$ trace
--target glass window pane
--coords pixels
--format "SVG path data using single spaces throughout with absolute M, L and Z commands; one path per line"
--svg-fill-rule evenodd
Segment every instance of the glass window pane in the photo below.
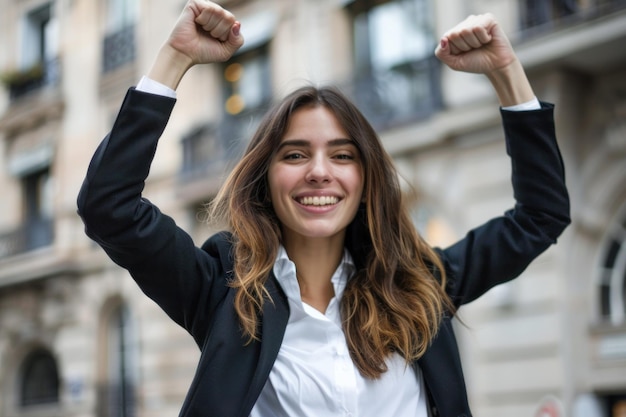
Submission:
M 107 30 L 109 33 L 118 31 L 127 26 L 134 24 L 138 11 L 138 2 L 135 0 L 108 0 L 107 5 Z
M 421 1 L 403 1 L 387 3 L 377 7 L 370 12 L 369 21 L 369 36 L 371 43 L 371 54 L 372 66 L 376 69 L 384 69 L 391 68 L 406 62 L 416 61 L 431 54 L 433 49 L 433 39 L 428 28 L 424 25 L 420 25 L 420 20 L 426 17 L 422 15 L 427 12 L 426 8 L 420 5 Z
M 264 95 L 263 87 L 267 82 L 264 75 L 264 66 L 260 59 L 255 59 L 245 64 L 240 84 L 240 92 L 243 98 L 246 107 L 256 107 L 262 104 L 265 98 Z

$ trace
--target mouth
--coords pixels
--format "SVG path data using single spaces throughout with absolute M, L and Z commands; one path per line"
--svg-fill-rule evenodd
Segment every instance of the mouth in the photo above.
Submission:
M 304 197 L 296 198 L 296 201 L 300 204 L 306 206 L 323 206 L 334 205 L 339 202 L 339 198 L 334 196 L 308 196 Z

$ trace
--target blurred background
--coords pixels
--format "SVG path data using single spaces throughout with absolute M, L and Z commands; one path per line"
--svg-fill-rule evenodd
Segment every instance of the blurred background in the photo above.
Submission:
M 179 87 L 177 104 L 159 148 L 144 194 L 191 233 L 198 245 L 213 232 L 202 220 L 202 208 L 214 195 L 269 103 L 302 84 L 335 84 L 345 91 L 371 120 L 402 173 L 416 224 L 432 245 L 445 246 L 514 203 L 496 97 L 483 77 L 450 72 L 432 56 L 439 36 L 469 14 L 493 12 L 511 38 L 540 99 L 556 103 L 556 123 L 572 199 L 573 222 L 561 238 L 516 281 L 497 288 L 459 312 L 465 324 L 458 331 L 473 413 L 482 417 L 626 417 L 626 0 L 233 0 L 219 2 L 241 19 L 246 44 L 228 63 L 194 68 Z M 146 71 L 185 3 L 180 0 L 0 0 L 0 417 L 120 417 L 177 415 L 200 355 L 192 339 L 138 290 L 131 278 L 86 237 L 74 203 L 92 152 L 111 126 L 128 86 L 134 85 Z

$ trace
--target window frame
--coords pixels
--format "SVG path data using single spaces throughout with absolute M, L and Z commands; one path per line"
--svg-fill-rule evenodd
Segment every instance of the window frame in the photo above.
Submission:
M 356 0 L 344 5 L 352 22 L 354 76 L 342 86 L 346 92 L 376 129 L 383 130 L 425 119 L 443 107 L 443 94 L 441 82 L 441 63 L 432 55 L 436 43 L 432 17 L 434 12 L 431 0 Z M 419 22 L 424 24 L 414 31 L 414 35 L 423 40 L 414 50 L 403 48 L 397 55 L 405 57 L 396 61 L 387 57 L 388 63 L 384 64 L 384 57 L 380 62 L 375 59 L 375 43 L 372 39 L 372 19 L 385 13 L 382 8 L 392 4 L 400 5 L 404 8 L 414 8 L 412 12 L 416 13 L 422 9 L 426 10 Z

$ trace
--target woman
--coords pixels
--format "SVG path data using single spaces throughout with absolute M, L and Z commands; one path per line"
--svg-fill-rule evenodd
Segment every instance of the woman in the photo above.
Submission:
M 517 205 L 505 215 L 469 232 L 465 238 L 446 250 L 431 249 L 416 232 L 403 205 L 395 168 L 370 125 L 350 102 L 332 88 L 303 87 L 286 97 L 264 118 L 240 163 L 236 166 L 211 207 L 211 216 L 226 220 L 229 231 L 215 235 L 200 248 L 171 220 L 140 195 L 157 145 L 175 101 L 175 88 L 192 65 L 227 60 L 243 43 L 239 22 L 227 11 L 208 1 L 190 0 L 148 74 L 127 95 L 114 126 L 95 153 L 77 202 L 89 236 L 98 242 L 115 262 L 128 269 L 143 291 L 192 335 L 202 352 L 198 368 L 180 416 L 428 416 L 471 416 L 451 322 L 457 307 L 475 299 L 494 286 L 517 277 L 532 260 L 554 242 L 569 222 L 569 203 L 563 175 L 563 166 L 554 136 L 552 106 L 538 102 L 508 40 L 491 15 L 471 16 L 443 36 L 435 54 L 452 69 L 486 74 L 500 99 L 508 152 L 513 160 L 513 184 Z

